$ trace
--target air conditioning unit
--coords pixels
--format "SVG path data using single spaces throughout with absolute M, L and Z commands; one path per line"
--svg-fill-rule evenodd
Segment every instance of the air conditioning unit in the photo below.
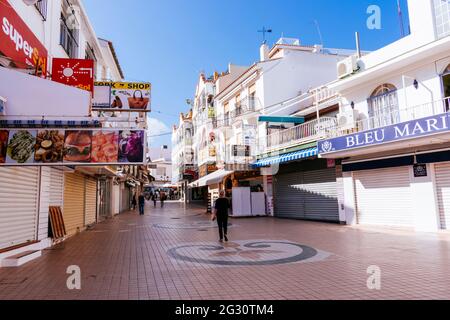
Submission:
M 1 96 L 0 97 L 0 115 L 6 115 L 6 109 L 5 111 L 7 99 Z
M 345 112 L 338 114 L 337 118 L 338 124 L 339 129 L 343 130 L 347 130 L 356 128 L 356 123 L 358 119 L 358 112 L 355 110 L 350 110 L 352 111 Z
M 354 72 L 359 70 L 359 67 L 357 63 L 358 59 L 357 56 L 353 55 L 341 61 L 337 64 L 337 68 L 338 78 L 341 79 L 346 77 L 354 73 Z

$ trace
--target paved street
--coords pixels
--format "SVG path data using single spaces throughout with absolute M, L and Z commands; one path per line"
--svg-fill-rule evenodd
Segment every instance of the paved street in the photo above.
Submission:
M 133 213 L 123 214 L 69 240 L 61 246 L 45 251 L 42 258 L 15 269 L 0 269 L 0 299 L 445 299 L 450 299 L 450 234 L 419 234 L 404 230 L 352 227 L 268 218 L 230 219 L 230 242 L 222 246 L 218 241 L 217 231 L 199 207 L 186 207 L 178 203 L 167 203 L 164 209 L 147 206 L 145 218 Z M 68 290 L 66 268 L 72 264 L 81 267 L 82 290 Z M 367 290 L 367 268 L 373 264 L 381 268 L 381 291 Z

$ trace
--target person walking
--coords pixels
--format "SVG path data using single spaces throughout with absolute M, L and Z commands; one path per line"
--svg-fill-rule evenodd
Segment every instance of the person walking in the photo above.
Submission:
M 157 204 L 157 196 L 156 192 L 152 194 L 151 200 L 152 200 L 154 204 L 154 208 L 156 208 Z
M 132 209 L 133 211 L 136 210 L 137 201 L 136 198 L 136 194 L 133 194 L 132 199 Z
M 161 191 L 160 196 L 161 208 L 165 207 L 164 206 L 164 201 L 166 200 L 166 196 L 165 192 Z
M 229 201 L 225 196 L 225 191 L 222 190 L 219 197 L 216 201 L 214 207 L 214 213 L 213 220 L 217 219 L 218 226 L 219 230 L 220 242 L 224 242 L 222 241 L 228 242 L 227 227 L 228 229 L 228 211 L 230 207 Z
M 145 201 L 145 197 L 143 193 L 142 192 L 139 196 L 139 213 L 140 215 L 144 215 Z

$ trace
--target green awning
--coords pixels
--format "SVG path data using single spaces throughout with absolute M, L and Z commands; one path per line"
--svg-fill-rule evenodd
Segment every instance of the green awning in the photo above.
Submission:
M 259 118 L 259 122 L 263 122 L 282 123 L 288 123 L 301 124 L 305 122 L 305 121 L 304 117 L 299 117 L 279 116 L 260 116 Z

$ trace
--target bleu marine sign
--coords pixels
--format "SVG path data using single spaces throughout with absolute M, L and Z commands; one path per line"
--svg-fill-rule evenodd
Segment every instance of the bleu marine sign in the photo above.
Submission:
M 450 131 L 449 122 L 450 124 L 450 114 L 442 114 L 429 117 L 397 124 L 376 129 L 357 133 L 341 137 L 319 141 L 318 144 L 319 154 L 325 154 L 375 145 L 391 142 L 401 141 L 413 138 L 431 135 Z

